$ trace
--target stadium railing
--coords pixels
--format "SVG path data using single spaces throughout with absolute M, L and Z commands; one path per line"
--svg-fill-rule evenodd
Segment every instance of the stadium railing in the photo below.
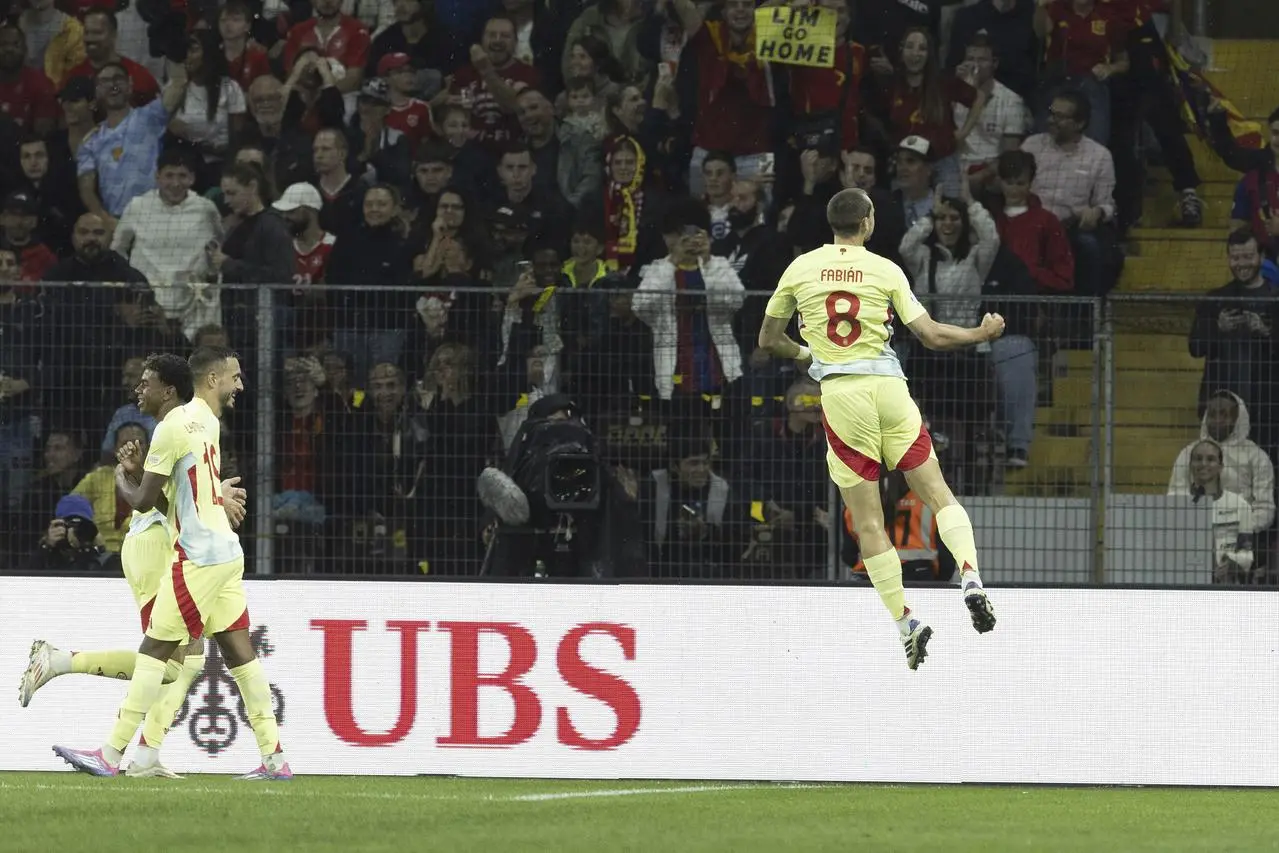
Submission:
M 485 558 L 488 515 L 476 496 L 475 478 L 486 465 L 502 466 L 530 404 L 553 390 L 571 395 L 596 437 L 599 457 L 626 493 L 635 495 L 651 576 L 664 579 L 839 581 L 859 579 L 857 550 L 837 495 L 826 479 L 818 385 L 755 351 L 754 337 L 768 294 L 747 293 L 736 312 L 678 299 L 665 306 L 668 334 L 695 344 L 657 361 L 677 375 L 655 382 L 652 331 L 629 312 L 634 291 L 557 288 L 509 305 L 506 289 L 222 287 L 219 326 L 177 331 L 145 289 L 108 285 L 48 285 L 14 335 L 6 328 L 5 374 L 31 387 L 0 402 L 7 455 L 3 469 L 8 567 L 17 569 L 39 542 L 62 494 L 75 489 L 91 498 L 102 537 L 117 544 L 128 515 L 101 482 L 118 429 L 138 418 L 127 409 L 143 356 L 154 350 L 189 351 L 189 334 L 241 352 L 245 389 L 225 418 L 222 475 L 240 475 L 250 491 L 251 517 L 242 532 L 251 572 L 295 576 L 476 576 Z M 994 347 L 960 353 L 926 353 L 899 328 L 895 341 L 948 479 L 974 519 L 985 574 L 991 581 L 1024 584 L 1208 584 L 1221 560 L 1211 501 L 1165 496 L 1177 454 L 1196 437 L 1202 362 L 1189 357 L 1186 340 L 1194 297 L 1004 298 L 998 304 L 937 296 L 929 304 L 936 316 L 970 325 L 993 306 L 1009 319 L 1008 335 Z M 901 478 L 884 477 L 886 517 L 914 580 L 948 579 L 948 557 Z M 1226 579 L 1257 583 L 1272 549 L 1272 528 L 1254 537 L 1255 571 Z M 84 448 L 73 475 L 56 449 L 66 440 Z M 1167 321 L 1154 332 L 1142 331 L 1158 316 Z

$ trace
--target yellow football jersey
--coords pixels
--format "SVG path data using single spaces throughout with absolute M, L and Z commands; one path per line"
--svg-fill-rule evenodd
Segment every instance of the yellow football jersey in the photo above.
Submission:
M 840 373 L 905 377 L 891 343 L 893 318 L 908 324 L 927 313 L 912 292 L 908 278 L 898 265 L 859 246 L 827 244 L 794 260 L 783 275 L 765 310 L 768 316 L 788 320 L 797 310 L 801 319 L 801 334 L 813 354 L 810 374 L 815 380 Z

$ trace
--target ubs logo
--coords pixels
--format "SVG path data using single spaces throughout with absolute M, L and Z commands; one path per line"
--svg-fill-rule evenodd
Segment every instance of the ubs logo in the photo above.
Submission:
M 209 643 L 204 669 L 200 677 L 193 682 L 186 700 L 175 716 L 173 726 L 186 722 L 191 742 L 213 758 L 235 743 L 241 722 L 248 728 L 249 723 L 243 701 L 239 696 L 234 679 L 226 668 L 216 643 Z M 250 637 L 255 653 L 261 658 L 269 658 L 275 650 L 267 638 L 267 626 L 260 626 L 251 632 Z M 279 724 L 284 725 L 285 700 L 283 693 L 274 683 L 270 687 L 274 714 Z M 229 704 L 231 696 L 236 696 L 236 705 L 233 712 Z

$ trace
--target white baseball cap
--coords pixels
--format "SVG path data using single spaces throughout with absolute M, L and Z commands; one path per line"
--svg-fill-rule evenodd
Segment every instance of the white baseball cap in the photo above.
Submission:
M 319 211 L 323 205 L 321 195 L 315 187 L 308 183 L 295 183 L 287 188 L 280 198 L 272 205 L 275 210 L 282 212 L 288 212 L 302 207 L 306 207 Z
M 903 150 L 911 152 L 926 160 L 930 159 L 929 154 L 931 148 L 931 144 L 929 140 L 923 137 L 916 135 L 911 135 L 902 139 L 898 146 L 899 150 Z

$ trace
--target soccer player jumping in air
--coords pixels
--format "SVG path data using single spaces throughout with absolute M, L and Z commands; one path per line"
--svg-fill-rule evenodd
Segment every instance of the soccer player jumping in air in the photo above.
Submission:
M 1005 320 L 997 314 L 986 314 L 979 328 L 967 329 L 935 322 L 915 297 L 902 268 L 864 248 L 875 227 L 874 206 L 864 190 L 846 189 L 832 197 L 826 213 L 836 241 L 799 257 L 788 267 L 768 304 L 758 344 L 777 357 L 797 360 L 822 386 L 823 423 L 828 437 L 828 469 L 853 517 L 868 576 L 899 627 L 909 668 L 914 670 L 925 657 L 932 629 L 915 617 L 905 601 L 901 561 L 886 532 L 878 484 L 881 459 L 892 469 L 902 470 L 912 490 L 924 500 L 935 515 L 939 534 L 961 569 L 961 592 L 975 628 L 980 634 L 994 629 L 995 615 L 979 576 L 974 534 L 969 517 L 947 486 L 918 408 L 909 393 L 902 367 L 890 344 L 894 313 L 929 350 L 952 350 L 993 340 L 1002 335 Z M 805 346 L 795 343 L 785 333 L 791 319 L 798 309 Z
M 122 466 L 117 468 L 116 485 L 121 494 L 140 512 L 152 510 L 166 483 L 173 485 L 178 554 L 170 572 L 165 574 L 137 657 L 128 691 L 107 744 L 97 750 L 75 750 L 56 745 L 53 751 L 79 771 L 101 776 L 117 775 L 121 754 L 161 692 L 166 662 L 181 644 L 211 634 L 217 642 L 239 690 L 262 757 L 262 766 L 240 778 L 250 780 L 287 780 L 293 777 L 280 746 L 269 683 L 249 639 L 249 619 L 243 582 L 244 554 L 225 512 L 219 486 L 220 414 L 234 404 L 235 394 L 243 389 L 238 355 L 222 347 L 201 347 L 189 358 L 195 397 L 156 426 L 140 485 L 131 481 Z M 159 759 L 144 730 L 133 764 L 145 769 Z
M 172 484 L 167 482 L 154 510 L 133 513 L 121 552 L 122 569 L 136 601 L 144 633 L 163 578 L 173 564 L 172 519 L 167 517 L 173 498 Z M 133 650 L 65 652 L 40 639 L 31 646 L 29 664 L 20 681 L 19 702 L 25 708 L 37 690 L 58 676 L 77 673 L 124 679 L 131 678 L 138 653 Z M 191 370 L 185 358 L 170 354 L 151 355 L 144 364 L 141 380 L 135 390 L 139 410 L 159 422 L 193 398 Z M 191 684 L 204 667 L 203 642 L 202 638 L 178 649 L 166 665 L 165 687 L 148 715 L 144 728 L 149 744 L 158 749 Z M 244 491 L 236 487 L 237 478 L 220 483 L 226 512 L 234 526 L 245 516 Z M 130 441 L 116 457 L 130 472 L 135 483 L 142 478 L 141 447 Z M 178 778 L 158 762 L 149 766 L 131 765 L 125 775 Z

